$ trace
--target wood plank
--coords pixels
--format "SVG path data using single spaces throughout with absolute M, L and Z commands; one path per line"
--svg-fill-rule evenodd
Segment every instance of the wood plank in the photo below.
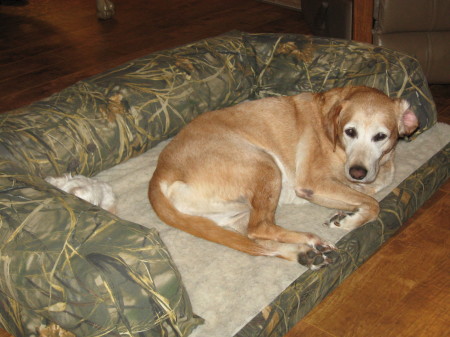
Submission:
M 327 332 L 322 330 L 317 327 L 304 322 L 303 324 L 297 324 L 294 328 L 290 330 L 288 335 L 285 337 L 289 336 L 296 337 L 302 336 L 307 337 L 336 337 L 336 335 L 333 335 Z M 1 334 L 0 337 L 2 337 Z
M 299 10 L 301 9 L 301 0 L 261 0 L 264 2 L 282 6 Z
M 418 284 L 412 291 L 400 301 L 396 303 L 383 312 L 382 318 L 378 323 L 371 327 L 371 334 L 374 335 L 390 337 L 407 336 L 421 336 L 425 337 L 436 336 L 450 336 L 450 321 L 449 310 L 450 292 L 446 289 L 426 286 L 425 284 Z M 393 331 L 392 326 L 396 326 L 396 331 Z M 439 278 L 439 274 L 434 276 Z
M 373 9 L 373 0 L 353 0 L 353 18 L 352 22 L 353 28 L 352 39 L 356 41 L 363 42 L 372 43 Z

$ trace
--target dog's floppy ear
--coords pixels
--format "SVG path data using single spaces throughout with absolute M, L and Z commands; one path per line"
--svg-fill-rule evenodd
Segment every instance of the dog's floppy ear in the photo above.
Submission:
M 399 102 L 399 109 L 398 126 L 399 136 L 401 137 L 412 134 L 416 130 L 419 125 L 418 119 L 414 113 L 410 108 L 409 104 L 406 100 L 400 99 Z
M 355 90 L 355 89 L 351 87 L 339 87 L 330 90 L 326 92 L 318 94 L 322 108 L 322 114 L 324 117 L 324 126 L 327 137 L 329 138 L 333 145 L 333 150 L 335 150 L 339 140 L 341 113 L 347 101 L 346 98 L 350 91 Z
M 342 110 L 342 105 L 340 102 L 336 102 L 327 113 L 325 123 L 326 123 L 325 127 L 326 133 L 328 137 L 333 144 L 333 150 L 335 150 L 339 139 L 340 118 L 340 114 Z

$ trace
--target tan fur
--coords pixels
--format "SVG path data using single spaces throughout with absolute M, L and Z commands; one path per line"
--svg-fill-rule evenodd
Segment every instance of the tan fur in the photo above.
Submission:
M 417 120 L 405 101 L 392 99 L 377 90 L 365 87 L 345 87 L 318 94 L 306 93 L 288 97 L 269 98 L 245 103 L 201 115 L 183 129 L 161 153 L 156 170 L 149 184 L 149 199 L 155 211 L 164 222 L 199 237 L 254 255 L 278 256 L 290 260 L 297 260 L 313 269 L 329 263 L 329 253 L 334 247 L 313 234 L 289 231 L 275 224 L 275 212 L 279 203 L 293 202 L 297 197 L 328 207 L 354 213 L 333 218 L 329 225 L 352 229 L 377 218 L 379 207 L 377 201 L 369 196 L 389 184 L 393 174 L 392 156 L 398 136 L 412 133 L 417 126 Z M 358 133 L 358 137 L 348 137 L 349 127 Z M 386 134 L 386 139 L 374 141 L 382 136 Z

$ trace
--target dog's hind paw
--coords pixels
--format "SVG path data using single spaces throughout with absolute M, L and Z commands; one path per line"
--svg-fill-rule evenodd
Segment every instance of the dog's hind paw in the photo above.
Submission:
M 329 245 L 318 245 L 314 247 L 310 247 L 304 252 L 299 253 L 297 260 L 300 264 L 305 266 L 312 270 L 316 270 L 321 268 L 329 264 L 335 263 L 338 259 L 339 255 L 333 247 Z

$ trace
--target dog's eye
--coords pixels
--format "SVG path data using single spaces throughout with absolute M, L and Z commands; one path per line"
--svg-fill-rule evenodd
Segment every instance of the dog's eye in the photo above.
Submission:
M 379 132 L 381 133 L 377 133 L 373 138 L 373 141 L 376 142 L 386 139 L 387 135 L 383 133 Z
M 351 138 L 356 138 L 357 136 L 357 132 L 355 128 L 349 128 L 345 130 L 345 134 Z

